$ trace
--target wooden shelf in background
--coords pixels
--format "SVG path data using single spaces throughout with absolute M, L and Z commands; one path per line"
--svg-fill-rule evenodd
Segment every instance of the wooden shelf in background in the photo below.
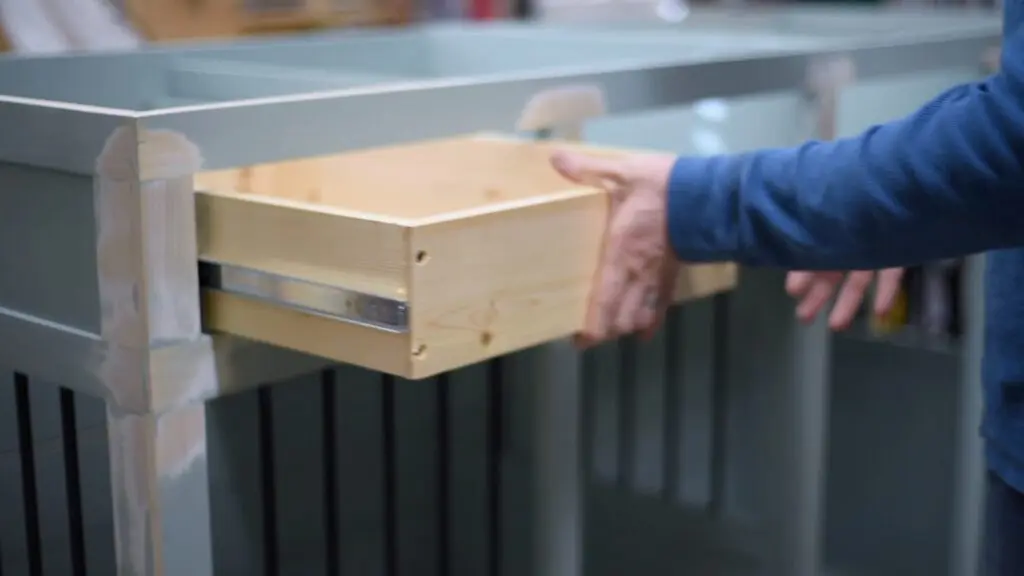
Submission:
M 260 9 L 245 6 L 242 0 L 126 0 L 126 11 L 130 21 L 149 41 L 168 41 L 190 39 L 230 38 L 257 34 L 299 32 L 312 30 L 356 26 L 378 26 L 401 25 L 412 21 L 414 14 L 411 3 L 406 0 L 363 0 L 362 5 L 353 4 L 345 8 L 333 8 L 327 0 L 304 0 L 303 5 L 293 8 L 279 7 Z

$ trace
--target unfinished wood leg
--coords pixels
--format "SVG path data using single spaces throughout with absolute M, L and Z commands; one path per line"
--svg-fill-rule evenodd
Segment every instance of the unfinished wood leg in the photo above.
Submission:
M 213 576 L 212 564 L 205 405 L 199 403 L 178 408 L 163 414 L 120 414 L 108 408 L 108 428 L 112 473 L 112 491 L 114 511 L 117 576 Z
M 117 576 L 212 576 L 205 398 L 215 396 L 217 380 L 211 342 L 201 331 L 192 175 L 201 162 L 197 149 L 178 133 L 145 130 L 128 123 L 110 135 L 97 162 L 94 199 L 103 356 L 98 369 L 108 391 L 107 417 L 114 516 Z

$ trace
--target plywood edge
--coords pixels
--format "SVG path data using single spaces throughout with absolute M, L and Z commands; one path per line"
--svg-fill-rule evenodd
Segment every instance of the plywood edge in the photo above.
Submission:
M 427 226 L 450 222 L 456 222 L 488 214 L 513 211 L 528 208 L 532 206 L 555 203 L 587 196 L 600 196 L 604 193 L 596 188 L 584 187 L 567 187 L 566 189 L 554 193 L 501 202 L 493 202 L 486 205 L 468 209 L 448 212 L 441 215 L 426 217 L 410 222 L 411 226 Z
M 336 207 L 321 205 L 282 198 L 242 192 L 226 187 L 217 188 L 204 186 L 205 181 L 201 179 L 195 191 L 197 195 L 214 197 L 229 201 L 239 201 L 298 211 L 312 212 L 325 215 L 351 219 L 370 220 L 402 227 L 408 227 L 420 223 L 415 220 Z M 211 173 L 204 173 L 197 177 L 202 178 Z M 219 177 L 220 173 L 214 173 Z
M 582 327 L 588 297 L 600 252 L 608 205 L 605 194 L 566 196 L 550 202 L 524 206 L 512 211 L 483 213 L 457 220 L 430 223 L 412 228 L 411 251 L 424 254 L 424 261 L 411 270 L 410 322 L 414 349 L 422 352 L 413 360 L 412 373 L 418 379 L 573 334 Z
M 511 211 L 537 204 L 542 204 L 578 196 L 604 194 L 601 190 L 593 187 L 574 185 L 567 180 L 565 188 L 554 193 L 501 202 L 495 202 L 465 210 L 448 212 L 443 214 L 421 218 L 408 222 L 414 226 L 427 226 L 479 216 L 489 213 Z M 552 140 L 533 140 L 514 134 L 490 131 L 481 131 L 450 139 L 448 141 L 464 141 L 522 143 L 548 150 L 552 154 L 560 150 L 572 150 L 600 156 L 626 156 L 639 153 L 644 154 L 665 154 L 657 151 L 621 148 L 610 146 L 587 144 L 572 141 Z
M 196 193 L 198 251 L 201 260 L 237 265 L 251 269 L 393 299 L 406 300 L 408 293 L 408 228 L 391 222 L 362 217 L 343 216 L 335 213 L 293 208 L 280 204 L 250 201 L 242 196 Z
M 245 297 L 210 291 L 203 291 L 203 314 L 204 330 L 224 333 L 349 364 L 402 377 L 411 377 L 409 334 L 389 332 L 357 325 L 270 304 Z

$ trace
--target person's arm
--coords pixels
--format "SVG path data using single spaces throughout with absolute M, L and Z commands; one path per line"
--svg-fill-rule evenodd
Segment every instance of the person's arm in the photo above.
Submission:
M 1001 72 L 985 81 L 952 89 L 905 119 L 874 127 L 858 137 L 828 142 L 811 142 L 797 148 L 706 158 L 679 158 L 671 172 L 668 195 L 668 224 L 671 243 L 678 258 L 690 262 L 733 260 L 748 264 L 801 269 L 872 269 L 904 265 L 1024 244 L 1024 29 L 1015 29 L 1004 37 Z

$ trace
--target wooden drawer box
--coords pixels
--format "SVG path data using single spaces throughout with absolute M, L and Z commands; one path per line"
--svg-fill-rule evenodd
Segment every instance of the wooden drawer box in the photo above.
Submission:
M 607 215 L 606 195 L 601 191 L 568 183 L 548 165 L 553 144 L 483 134 L 199 174 L 196 181 L 199 248 L 204 270 L 204 317 L 208 330 L 229 333 L 409 378 L 422 378 L 577 332 L 582 326 L 589 289 L 596 269 Z M 689 266 L 682 273 L 678 299 L 694 299 L 733 287 L 737 276 L 733 264 Z

